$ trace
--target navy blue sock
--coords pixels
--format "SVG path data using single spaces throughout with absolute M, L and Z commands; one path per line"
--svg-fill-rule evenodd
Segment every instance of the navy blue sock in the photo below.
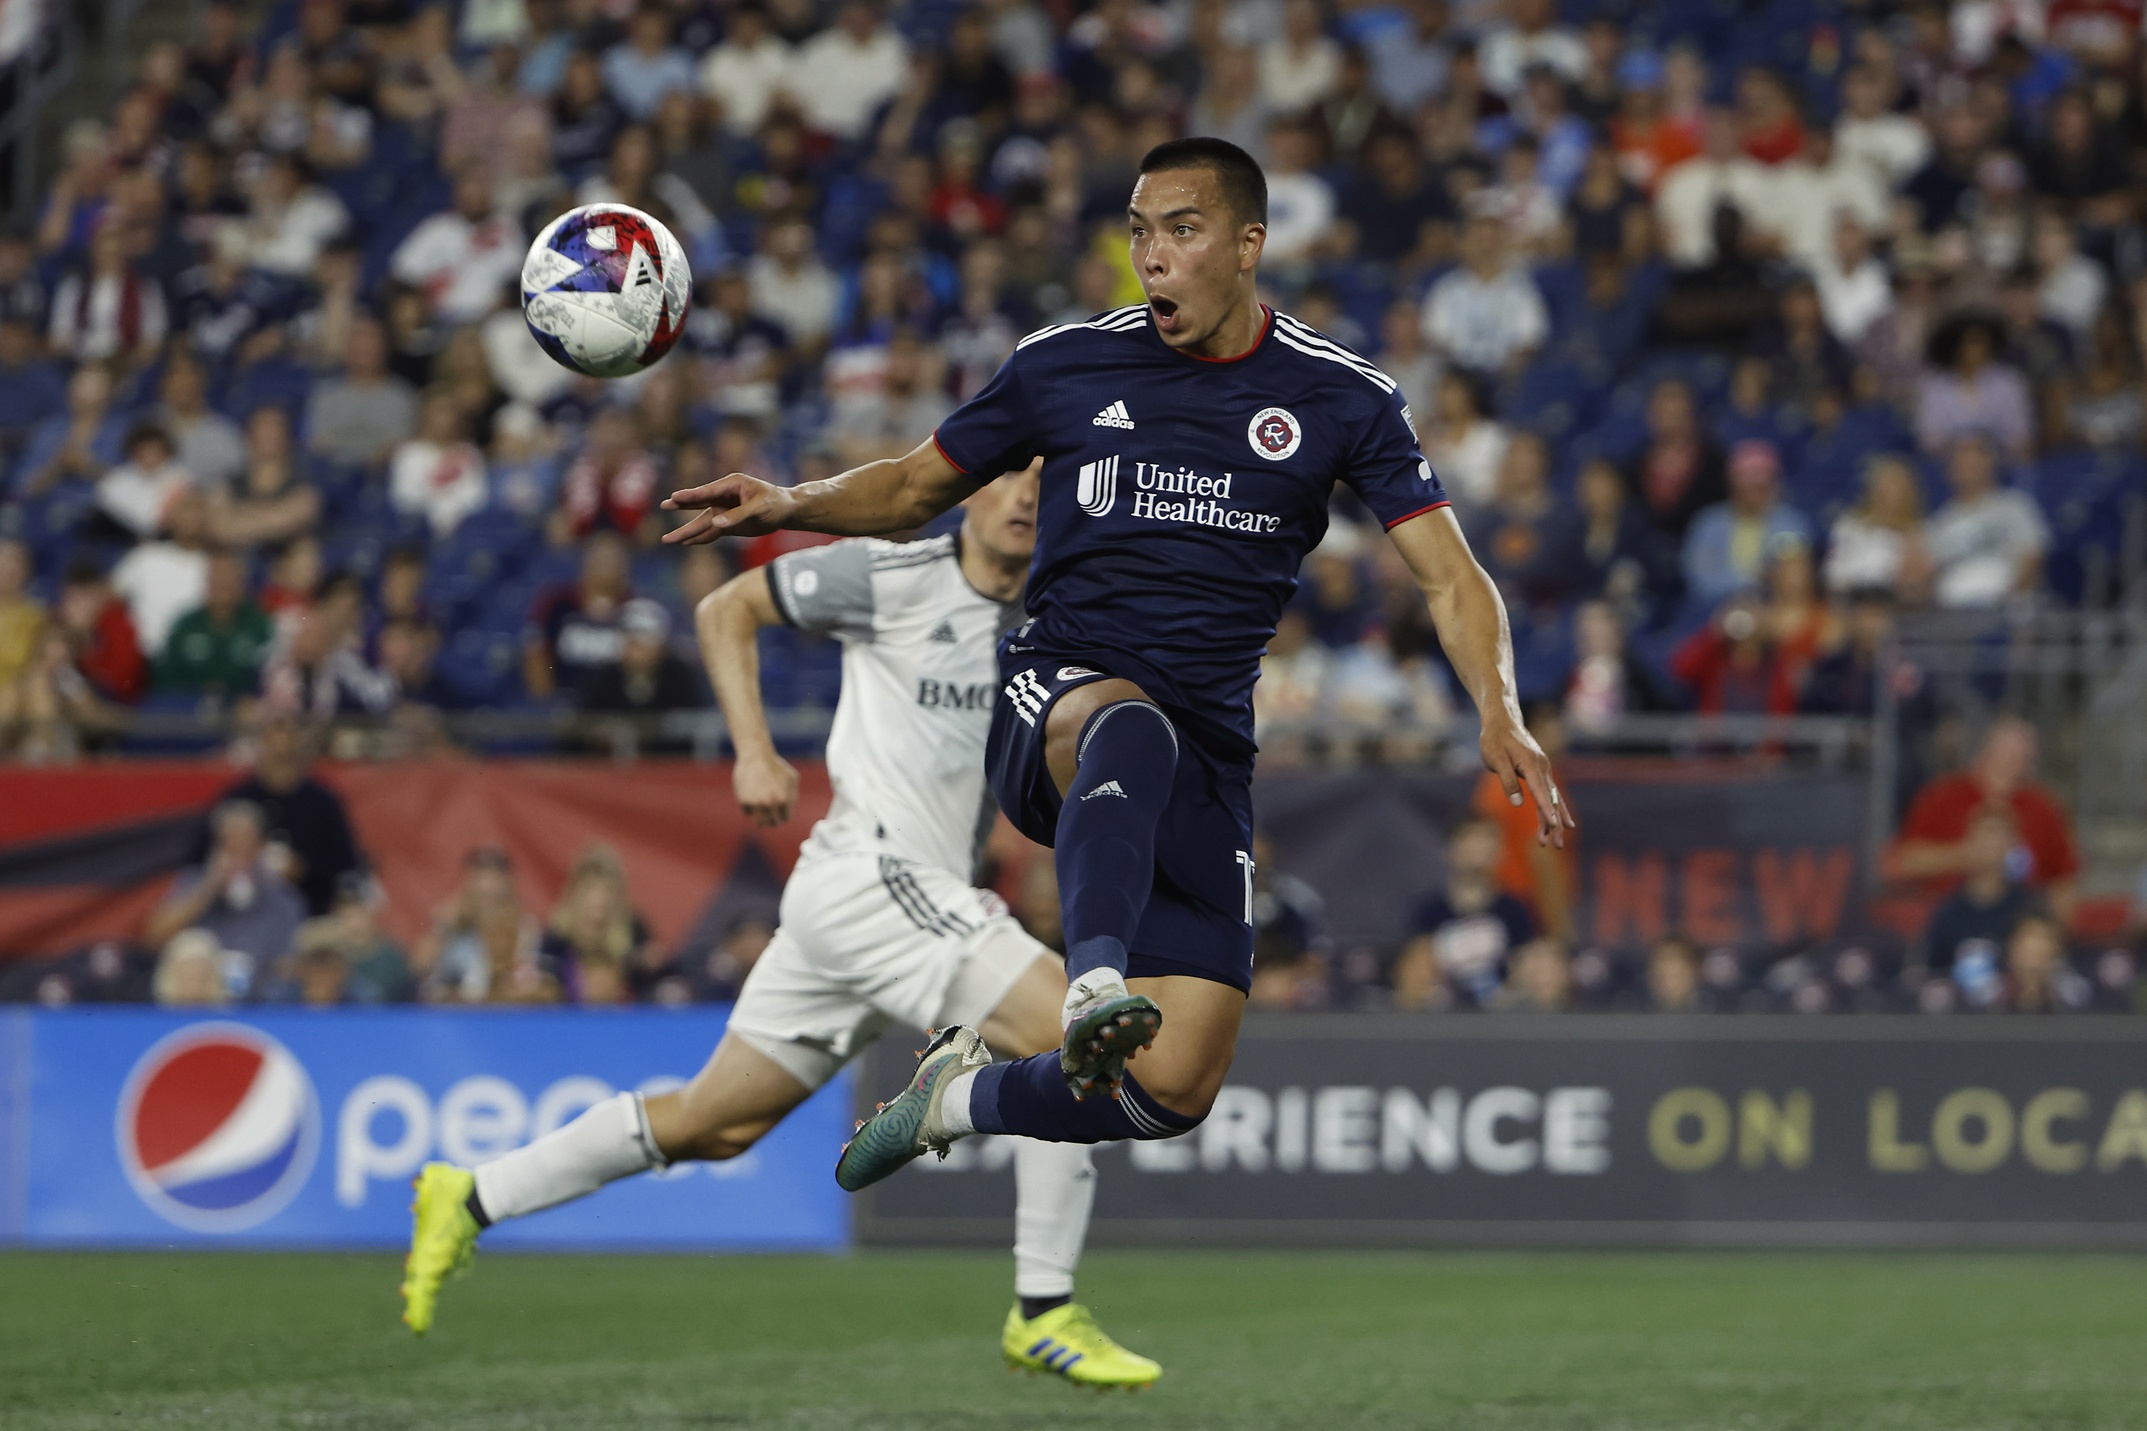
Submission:
M 1101 965 L 1125 971 L 1128 947 L 1144 913 L 1153 884 L 1156 829 L 1171 796 L 1178 753 L 1177 735 L 1168 717 L 1156 706 L 1144 700 L 1124 700 L 1103 706 L 1090 716 L 1079 741 L 1076 773 L 1056 822 L 1055 845 L 1069 981 Z
M 1070 1294 L 1042 1297 L 1020 1297 L 1021 1315 L 1026 1320 L 1032 1320 L 1048 1311 L 1069 1303 L 1072 1299 Z
M 1119 1099 L 1100 1095 L 1077 1101 L 1067 1086 L 1057 1051 L 1011 1061 L 994 1063 L 978 1071 L 970 1092 L 970 1119 L 977 1132 L 1020 1135 L 1044 1141 L 1082 1143 L 1176 1137 L 1201 1123 L 1165 1108 L 1148 1095 L 1130 1072 L 1124 1078 Z

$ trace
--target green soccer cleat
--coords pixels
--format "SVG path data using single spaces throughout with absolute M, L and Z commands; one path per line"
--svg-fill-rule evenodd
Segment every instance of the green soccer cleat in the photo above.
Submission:
M 1078 1303 L 1067 1303 L 1025 1320 L 1018 1302 L 1010 1310 L 1002 1335 L 1002 1351 L 1010 1369 L 1052 1373 L 1074 1383 L 1104 1389 L 1115 1387 L 1138 1389 L 1156 1382 L 1163 1370 L 1157 1362 L 1127 1350 L 1103 1332 L 1088 1309 Z
M 412 1244 L 405 1263 L 405 1276 L 400 1289 L 405 1302 L 403 1319 L 417 1335 L 426 1333 L 432 1325 L 436 1301 L 443 1281 L 469 1270 L 480 1228 L 466 1205 L 474 1187 L 473 1173 L 447 1163 L 426 1163 L 414 1183 Z
M 1100 1091 L 1118 1097 L 1126 1064 L 1137 1052 L 1151 1045 L 1162 1023 L 1161 1012 L 1150 998 L 1128 992 L 1122 977 L 1113 970 L 1095 969 L 1081 976 L 1069 988 L 1065 1011 L 1065 1032 L 1061 1052 L 1061 1068 L 1068 1087 L 1077 1100 L 1085 1100 Z
M 940 1117 L 940 1105 L 946 1085 L 955 1074 L 987 1066 L 992 1060 L 976 1030 L 958 1026 L 938 1032 L 922 1053 L 911 1081 L 894 1099 L 880 1105 L 873 1117 L 859 1125 L 851 1140 L 844 1146 L 835 1171 L 839 1187 L 853 1193 L 881 1180 L 930 1150 L 944 1155 L 954 1140 Z

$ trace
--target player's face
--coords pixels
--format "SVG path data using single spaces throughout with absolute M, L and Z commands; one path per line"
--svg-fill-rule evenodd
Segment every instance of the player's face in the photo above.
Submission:
M 995 557 L 1026 561 L 1034 551 L 1041 465 L 1040 457 L 1021 472 L 1009 473 L 986 485 L 967 500 L 967 528 L 976 541 Z
M 1262 224 L 1239 222 L 1224 199 L 1218 177 L 1205 167 L 1143 174 L 1136 184 L 1129 207 L 1131 258 L 1164 343 L 1179 349 L 1196 349 L 1211 339 L 1246 295 L 1246 280 L 1255 270 L 1266 232 Z

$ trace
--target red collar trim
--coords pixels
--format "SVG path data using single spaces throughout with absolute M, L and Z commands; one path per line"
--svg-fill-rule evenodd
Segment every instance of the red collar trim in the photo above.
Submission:
M 1180 356 L 1199 362 L 1214 364 L 1228 364 L 1241 361 L 1251 356 L 1259 350 L 1272 326 L 1274 310 L 1263 303 L 1261 307 L 1265 317 L 1259 334 L 1249 348 L 1236 355 L 1219 358 L 1211 358 L 1174 349 Z

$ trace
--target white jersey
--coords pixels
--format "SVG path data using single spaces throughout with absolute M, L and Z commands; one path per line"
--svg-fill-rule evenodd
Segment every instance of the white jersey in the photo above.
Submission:
M 832 634 L 843 642 L 842 688 L 826 750 L 834 802 L 801 849 L 800 862 L 865 848 L 931 866 L 966 882 L 972 879 L 997 810 L 986 784 L 984 755 L 998 679 L 995 649 L 999 635 L 1022 616 L 1019 603 L 1000 603 L 976 591 L 961 571 L 957 536 L 949 535 L 905 544 L 858 538 L 785 554 L 769 566 L 770 589 L 779 615 L 800 630 Z

